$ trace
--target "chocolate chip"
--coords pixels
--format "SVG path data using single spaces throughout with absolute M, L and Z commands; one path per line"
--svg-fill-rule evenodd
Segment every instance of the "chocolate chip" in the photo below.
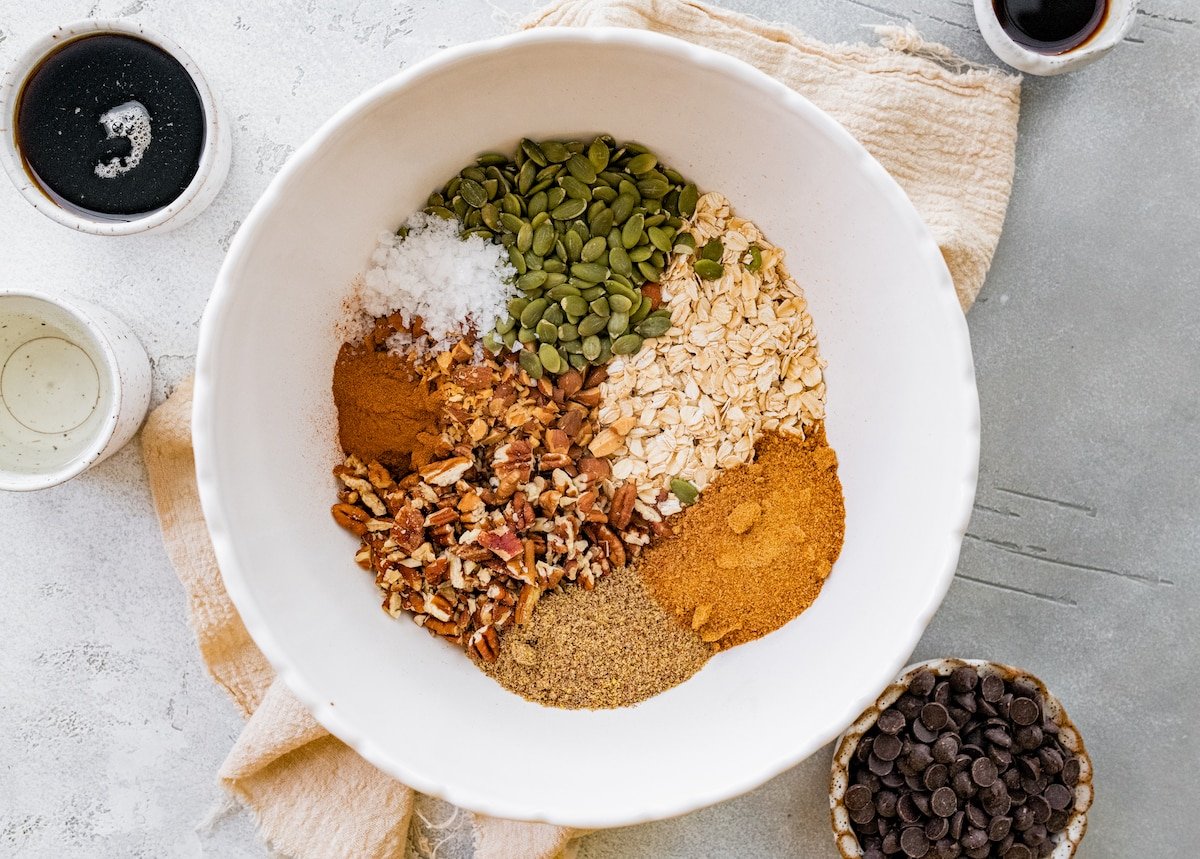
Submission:
M 887 833 L 884 837 L 881 846 L 884 853 L 891 855 L 900 852 L 900 835 L 899 831 L 893 830 Z
M 934 763 L 925 770 L 922 775 L 922 785 L 926 790 L 933 791 L 946 785 L 949 781 L 949 771 L 945 764 L 939 763 Z
M 1033 846 L 1038 846 L 1047 840 L 1048 836 L 1048 832 L 1046 826 L 1040 824 L 1036 824 L 1021 835 L 1025 844 Z
M 1006 852 L 1002 854 L 1003 859 L 1034 859 L 1033 855 L 1029 848 L 1023 844 L 1013 844 Z
M 903 830 L 900 840 L 900 845 L 905 855 L 911 859 L 917 859 L 926 855 L 931 845 L 922 827 L 912 826 Z
M 1081 769 L 1079 759 L 1072 757 L 1064 762 L 1061 771 L 1062 780 L 1068 787 L 1074 787 L 1078 782 Z
M 951 786 L 957 796 L 961 799 L 965 799 L 974 795 L 976 789 L 969 772 L 963 771 L 954 776 L 951 782 Z
M 1038 796 L 1032 796 L 1027 800 L 1026 807 L 1032 812 L 1034 824 L 1044 824 L 1048 820 L 1052 810 L 1048 802 L 1044 797 Z
M 1043 747 L 1038 750 L 1037 754 L 1042 766 L 1043 771 L 1051 775 L 1056 775 L 1062 772 L 1063 768 L 1063 757 L 1056 749 Z
M 1009 834 L 1012 823 L 1012 818 L 1001 816 L 992 819 L 988 828 L 989 839 L 993 841 L 1002 841 Z
M 859 809 L 855 810 L 849 812 L 849 816 L 852 821 L 857 824 L 864 825 L 872 821 L 875 817 L 876 811 L 873 805 L 869 804 Z
M 891 788 L 897 788 L 906 784 L 906 777 L 894 770 L 879 778 L 880 783 L 884 786 Z
M 887 858 L 881 849 L 876 847 L 872 847 L 863 852 L 863 859 L 887 859 Z
M 979 676 L 977 671 L 974 667 L 968 666 L 961 666 L 950 673 L 950 684 L 952 689 L 956 692 L 968 692 L 973 690 L 979 681 Z
M 883 761 L 893 761 L 900 755 L 902 747 L 902 743 L 900 739 L 892 735 L 883 734 L 878 736 L 875 741 L 873 749 L 873 755 Z
M 1038 719 L 1040 714 L 1038 706 L 1032 699 L 1025 697 L 1021 697 L 1013 700 L 1009 708 L 1010 716 L 1013 722 L 1019 725 L 1033 725 Z
M 961 845 L 968 850 L 975 850 L 980 848 L 987 844 L 988 840 L 987 834 L 984 830 L 974 827 L 970 827 L 960 840 Z
M 893 735 L 898 734 L 906 725 L 906 720 L 903 714 L 894 709 L 888 709 L 879 715 L 876 724 L 880 732 L 884 734 Z
M 1018 729 L 1014 736 L 1014 742 L 1023 750 L 1033 750 L 1040 747 L 1043 741 L 1044 737 L 1042 729 L 1036 725 L 1030 725 Z
M 971 804 L 966 807 L 967 820 L 972 826 L 982 829 L 987 826 L 989 819 L 987 814 L 977 805 Z
M 953 816 L 957 810 L 958 806 L 958 798 L 955 793 L 951 788 L 943 786 L 935 790 L 932 795 L 930 800 L 932 811 L 939 817 L 945 818 Z
M 874 801 L 877 813 L 881 817 L 890 818 L 896 815 L 899 798 L 898 794 L 889 790 L 882 790 L 876 794 Z
M 957 738 L 951 734 L 949 735 L 943 735 L 934 742 L 931 748 L 931 754 L 936 762 L 948 765 L 952 763 L 957 755 L 959 744 Z
M 1048 786 L 1044 791 L 1043 795 L 1050 806 L 1052 810 L 1065 810 L 1071 803 L 1073 799 L 1073 792 L 1063 784 L 1055 783 Z
M 869 758 L 868 765 L 870 772 L 878 776 L 884 776 L 892 772 L 894 765 L 894 760 L 882 760 L 873 752 Z
M 946 817 L 933 817 L 925 825 L 925 832 L 926 836 L 931 841 L 936 842 L 943 838 L 948 834 L 950 826 L 949 821 Z
M 871 803 L 871 791 L 863 785 L 857 784 L 847 790 L 843 800 L 847 810 L 852 811 L 862 808 Z
M 920 723 L 923 723 L 926 727 L 935 731 L 939 730 L 944 727 L 949 721 L 949 712 L 945 706 L 936 702 L 932 702 L 925 705 L 922 709 L 920 715 Z
M 915 824 L 921 819 L 921 815 L 915 804 L 913 793 L 905 793 L 900 799 L 897 806 L 897 815 L 902 822 L 906 824 Z
M 924 702 L 920 699 L 911 694 L 906 693 L 899 698 L 892 706 L 892 707 L 900 712 L 904 717 L 910 721 L 917 717 Z
M 919 696 L 923 698 L 928 696 L 933 690 L 937 679 L 935 674 L 930 669 L 923 669 L 916 674 L 909 683 L 909 692 L 913 695 Z
M 971 778 L 974 783 L 981 787 L 987 787 L 996 781 L 997 775 L 996 765 L 988 758 L 984 757 L 980 757 L 972 763 L 971 772 Z
M 932 743 L 936 741 L 939 735 L 937 731 L 928 727 L 919 720 L 912 724 L 912 733 L 915 738 L 924 743 Z
M 1053 832 L 1058 832 L 1065 829 L 1069 820 L 1069 813 L 1065 810 L 1054 810 L 1051 814 L 1046 823 L 1047 829 Z
M 929 745 L 922 743 L 918 744 L 914 744 L 906 757 L 906 761 L 911 769 L 917 772 L 921 772 L 934 762 Z

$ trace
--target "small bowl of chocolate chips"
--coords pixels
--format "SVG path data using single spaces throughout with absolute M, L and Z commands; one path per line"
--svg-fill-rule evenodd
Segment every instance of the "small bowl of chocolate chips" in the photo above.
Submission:
M 913 859 L 1025 859 L 1073 857 L 1086 830 L 1087 813 L 1093 799 L 1092 766 L 1081 736 L 1061 705 L 1038 678 L 1010 666 L 978 660 L 938 659 L 912 665 L 849 727 L 836 744 L 831 776 L 830 801 L 835 840 L 843 859 L 885 859 L 892 856 Z

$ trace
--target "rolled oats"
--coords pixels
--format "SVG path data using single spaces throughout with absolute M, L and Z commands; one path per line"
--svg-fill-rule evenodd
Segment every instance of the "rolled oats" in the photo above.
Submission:
M 662 491 L 672 477 L 682 477 L 702 490 L 720 471 L 752 460 L 757 436 L 769 430 L 803 437 L 806 429 L 824 418 L 825 386 L 817 339 L 802 289 L 785 269 L 782 250 L 769 243 L 753 223 L 732 214 L 728 201 L 718 193 L 702 195 L 689 227 L 699 247 L 716 237 L 722 241 L 724 274 L 717 280 L 704 281 L 694 273 L 692 256 L 676 255 L 661 282 L 665 303 L 671 312 L 672 328 L 633 357 L 617 357 L 607 366 L 608 378 L 600 386 L 599 428 L 592 450 L 611 454 L 613 479 L 634 481 L 640 499 L 649 504 L 663 501 Z M 758 247 L 762 264 L 751 272 L 749 248 Z

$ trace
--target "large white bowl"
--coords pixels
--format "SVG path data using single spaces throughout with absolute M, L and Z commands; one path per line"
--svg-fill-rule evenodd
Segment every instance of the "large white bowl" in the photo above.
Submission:
M 380 768 L 420 790 L 492 815 L 590 827 L 622 825 L 680 814 L 752 789 L 835 738 L 903 666 L 951 581 L 974 493 L 978 452 L 978 407 L 966 326 L 938 248 L 899 186 L 838 124 L 797 94 L 731 57 L 646 32 L 596 29 L 534 31 L 446 51 L 374 88 L 335 115 L 289 161 L 248 217 L 228 253 L 202 326 L 195 397 L 194 434 L 200 493 L 225 582 L 252 636 L 288 684 L 322 724 Z M 336 445 L 330 382 L 343 300 L 381 230 L 397 227 L 443 181 L 482 150 L 510 150 L 519 138 L 596 134 L 641 140 L 704 189 L 718 189 L 789 253 L 789 266 L 808 292 L 828 369 L 828 435 L 839 454 L 847 508 L 846 546 L 818 601 L 798 619 L 768 637 L 717 656 L 692 680 L 636 707 L 595 713 L 542 708 L 501 689 L 451 647 L 380 611 L 374 583 L 351 560 L 356 543 L 330 520 Z

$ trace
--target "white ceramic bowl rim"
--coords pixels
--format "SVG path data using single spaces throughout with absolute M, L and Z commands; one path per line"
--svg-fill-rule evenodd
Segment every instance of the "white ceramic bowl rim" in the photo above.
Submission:
M 202 321 L 194 393 L 193 428 L 199 495 L 225 585 L 250 635 L 282 679 L 320 724 L 374 765 L 413 788 L 473 811 L 497 817 L 551 822 L 585 829 L 620 826 L 677 816 L 747 792 L 798 763 L 829 742 L 867 706 L 903 666 L 948 589 L 955 571 L 961 540 L 969 519 L 977 479 L 979 413 L 967 326 L 940 250 L 901 187 L 841 125 L 793 90 L 741 60 L 684 41 L 651 32 L 620 28 L 546 28 L 507 35 L 442 51 L 364 92 L 332 116 L 291 156 L 252 209 L 233 240 Z M 922 609 L 912 617 L 905 636 L 905 644 L 863 681 L 860 695 L 846 702 L 841 721 L 766 766 L 721 784 L 721 788 L 663 800 L 652 809 L 613 811 L 585 809 L 570 815 L 534 811 L 518 797 L 485 795 L 467 783 L 451 785 L 393 759 L 316 689 L 279 644 L 251 594 L 230 521 L 222 508 L 214 450 L 217 429 L 209 403 L 215 402 L 219 359 L 218 342 L 232 303 L 235 269 L 264 223 L 275 213 L 281 188 L 306 167 L 348 122 L 368 113 L 396 93 L 446 67 L 517 45 L 531 43 L 586 44 L 605 43 L 655 51 L 736 78 L 800 115 L 859 163 L 913 236 L 919 255 L 935 274 L 939 305 L 946 318 L 938 321 L 952 342 L 948 348 L 962 359 L 960 396 L 967 422 L 960 431 L 969 438 L 961 467 L 960 497 L 956 501 L 957 516 L 943 536 L 935 582 Z
M 116 352 L 109 341 L 103 325 L 94 319 L 85 308 L 68 299 L 33 290 L 17 289 L 0 289 L 0 305 L 9 297 L 34 299 L 57 308 L 73 319 L 91 340 L 91 344 L 103 357 L 103 366 L 96 369 L 106 374 L 113 396 L 106 415 L 95 438 L 71 463 L 59 469 L 38 474 L 0 470 L 0 491 L 33 491 L 51 487 L 76 477 L 93 464 L 111 441 L 117 429 L 122 399 L 122 385 Z
M 224 180 L 221 149 L 225 142 L 214 99 L 205 77 L 190 56 L 172 39 L 135 22 L 118 19 L 87 19 L 60 26 L 28 47 L 7 72 L 0 89 L 0 160 L 17 190 L 39 211 L 58 223 L 81 232 L 115 236 L 143 233 L 161 226 L 179 215 L 199 198 L 210 180 L 220 182 Z M 205 140 L 196 174 L 181 195 L 162 208 L 133 218 L 94 218 L 56 203 L 28 175 L 15 139 L 17 101 L 26 78 L 48 53 L 79 39 L 101 33 L 124 34 L 140 38 L 160 48 L 175 58 L 189 74 L 198 92 L 205 117 Z

